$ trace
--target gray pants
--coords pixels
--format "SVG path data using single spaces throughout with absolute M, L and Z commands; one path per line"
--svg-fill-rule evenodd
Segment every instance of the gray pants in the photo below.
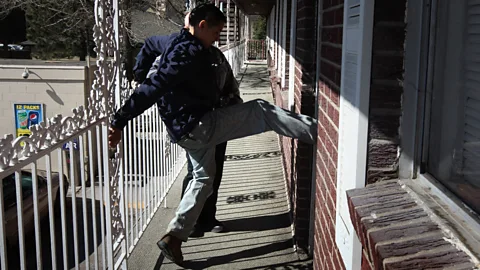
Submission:
M 193 179 L 189 182 L 184 195 L 177 209 L 176 214 L 169 225 L 167 233 L 180 239 L 186 241 L 201 212 L 205 202 L 212 192 L 212 187 L 215 174 L 215 145 L 231 140 L 258 134 L 269 131 L 274 131 L 278 134 L 292 138 L 296 138 L 307 143 L 314 144 L 317 131 L 316 120 L 311 117 L 290 112 L 263 100 L 258 99 L 252 101 L 212 111 L 206 114 L 188 136 L 177 143 L 186 150 L 192 162 L 193 168 Z

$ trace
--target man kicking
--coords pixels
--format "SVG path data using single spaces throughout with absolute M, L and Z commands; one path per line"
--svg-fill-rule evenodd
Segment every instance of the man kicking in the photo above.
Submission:
M 151 78 L 144 81 L 126 101 L 124 105 L 116 112 L 111 123 L 109 142 L 111 147 L 115 147 L 121 140 L 122 130 L 130 120 L 139 115 L 155 103 L 159 108 L 159 112 L 172 140 L 186 150 L 192 162 L 193 170 L 193 178 L 190 182 L 172 220 L 169 225 L 166 233 L 157 244 L 167 258 L 180 265 L 184 262 L 181 248 L 182 242 L 186 241 L 213 189 L 213 181 L 216 173 L 215 156 L 216 145 L 231 140 L 270 131 L 311 144 L 315 143 L 317 126 L 315 118 L 291 112 L 260 99 L 222 108 L 216 108 L 219 98 L 216 92 L 210 90 L 216 87 L 214 67 L 209 59 L 209 47 L 218 39 L 226 21 L 225 15 L 213 4 L 199 5 L 191 12 L 189 29 L 182 29 L 179 35 L 167 46 L 164 54 L 161 58 L 158 71 Z

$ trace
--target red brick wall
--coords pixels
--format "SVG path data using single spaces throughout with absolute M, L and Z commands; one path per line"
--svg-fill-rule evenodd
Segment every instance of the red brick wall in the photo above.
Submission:
M 319 123 L 318 132 L 316 172 L 316 196 L 314 261 L 315 269 L 345 269 L 338 249 L 335 243 L 336 188 L 337 176 L 337 163 L 339 116 L 339 98 L 341 73 L 343 22 L 343 0 L 323 1 L 322 11 L 321 34 L 322 41 L 320 50 L 321 56 L 319 80 L 318 109 L 318 119 Z
M 343 21 L 343 0 L 322 1 L 321 44 L 319 50 L 321 58 L 319 75 L 318 116 L 319 123 L 315 170 L 316 174 L 315 183 L 316 189 L 314 259 L 315 269 L 345 269 L 335 241 L 336 186 L 337 176 L 339 109 L 341 74 Z M 370 101 L 370 114 L 368 168 L 368 183 L 397 176 L 397 156 L 399 136 L 398 132 L 400 115 L 402 89 L 400 85 L 394 83 L 402 79 L 403 66 L 404 21 L 406 0 L 394 0 L 387 3 L 377 1 L 375 8 L 375 17 L 372 68 L 372 83 Z M 315 76 L 315 48 L 316 0 L 298 0 L 295 58 L 295 111 L 308 114 L 312 113 L 313 84 Z M 310 186 L 309 147 L 287 138 L 282 138 L 281 143 L 291 202 L 293 209 L 297 245 L 301 247 L 308 243 L 308 227 Z M 362 269 L 368 269 L 369 263 L 363 258 Z M 277 94 L 282 91 L 276 87 Z
M 403 79 L 404 47 L 405 33 L 405 20 L 406 0 L 392 0 L 390 1 L 375 1 L 375 7 L 374 30 L 372 58 L 372 67 L 370 96 L 368 166 L 367 184 L 398 177 L 398 166 L 399 132 L 401 112 L 401 99 L 403 91 L 402 83 Z
M 308 247 L 310 216 L 310 212 L 312 179 L 312 157 L 313 147 L 285 137 L 280 137 L 283 156 L 283 160 L 289 195 L 290 203 L 292 207 L 293 220 L 295 233 L 295 242 L 299 248 L 304 249 Z M 314 96 L 314 77 L 316 33 L 316 6 L 316 0 L 302 0 L 297 2 L 297 23 L 295 57 L 295 87 L 294 104 L 296 112 L 313 116 L 315 103 Z M 280 78 L 272 78 L 272 86 L 275 98 L 276 104 L 285 107 L 289 105 L 282 102 L 282 92 L 288 91 L 288 78 L 282 90 L 279 85 Z M 287 20 L 287 60 L 290 54 L 289 45 L 291 9 L 291 1 L 288 1 Z M 286 70 L 288 71 L 289 60 L 285 62 L 287 66 Z M 276 71 L 272 71 L 272 75 L 276 76 Z
M 286 179 L 289 192 L 289 197 L 291 201 L 292 205 L 295 197 L 295 186 L 292 187 L 292 180 L 293 166 L 295 163 L 295 156 L 293 155 L 294 149 L 296 145 L 292 139 L 287 137 L 280 137 L 282 153 Z M 281 92 L 279 88 L 277 103 L 278 105 L 288 110 L 288 100 L 281 97 L 287 95 L 288 98 L 289 84 L 288 82 L 289 78 L 290 48 L 291 22 L 291 1 L 289 0 L 287 2 L 287 14 L 286 45 L 286 77 L 285 84 L 281 90 Z
M 287 137 L 280 136 L 280 145 L 283 156 L 282 163 L 283 161 L 284 171 L 285 175 L 288 189 L 290 193 L 290 198 L 292 197 L 291 190 L 292 192 L 291 184 L 291 180 L 292 166 L 291 168 L 292 160 L 292 144 L 293 140 Z M 281 89 L 280 84 L 280 80 L 277 76 L 277 71 L 274 67 L 277 60 L 276 55 L 272 49 L 272 57 L 269 57 L 270 77 L 270 81 L 274 98 L 274 101 L 276 105 L 281 107 L 287 109 L 288 104 L 285 104 L 282 97 L 282 93 L 285 89 Z M 278 29 L 278 27 L 276 22 L 274 29 Z M 275 15 L 275 8 L 272 8 L 272 11 Z M 290 22 L 287 22 L 288 27 L 290 26 Z M 287 29 L 288 33 L 290 33 L 289 27 Z M 287 86 L 286 91 L 289 91 Z M 275 37 L 269 37 L 272 39 Z
M 295 185 L 292 189 L 292 164 L 294 164 L 294 157 L 292 154 L 294 145 L 293 140 L 287 137 L 280 136 L 280 145 L 283 156 L 282 160 L 289 193 L 289 197 L 291 205 L 293 205 L 293 201 L 295 190 Z M 288 109 L 288 103 L 284 102 L 282 96 L 286 90 L 288 93 L 288 83 L 286 84 L 286 88 L 281 89 L 280 84 L 280 80 L 277 76 L 277 70 L 273 68 L 276 60 L 275 55 L 271 61 L 271 70 L 270 74 L 271 76 L 270 80 L 274 97 L 274 101 L 276 105 L 286 109 Z M 289 37 L 291 31 L 290 28 L 290 21 L 287 21 L 287 37 Z M 288 49 L 287 53 L 288 59 L 290 54 Z M 291 4 L 290 3 L 288 13 L 291 9 Z M 290 44 L 289 38 L 287 38 L 288 45 Z M 275 12 L 275 8 L 273 8 L 271 12 Z M 287 47 L 289 50 L 289 45 Z
M 403 88 L 402 84 L 403 78 L 404 51 L 405 33 L 406 0 L 393 0 L 386 2 L 376 0 L 374 10 L 374 23 L 370 96 L 369 123 L 368 167 L 366 185 L 398 177 L 398 155 L 400 136 L 399 134 Z M 365 249 L 363 249 L 362 258 L 362 270 L 374 269 Z
M 296 59 L 294 98 L 295 112 L 313 116 L 315 111 L 314 88 L 314 78 L 316 34 L 316 5 L 317 1 L 313 0 L 297 0 L 296 34 L 295 61 Z M 293 211 L 295 230 L 295 239 L 299 248 L 304 249 L 308 247 L 310 219 L 310 211 L 311 199 L 313 146 L 295 140 L 291 147 L 292 153 L 291 164 L 291 177 L 292 187 L 290 191 L 293 204 Z

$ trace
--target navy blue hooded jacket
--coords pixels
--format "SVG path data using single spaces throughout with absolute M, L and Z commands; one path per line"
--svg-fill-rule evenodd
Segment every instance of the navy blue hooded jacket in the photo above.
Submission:
M 168 130 L 173 142 L 177 142 L 197 125 L 202 116 L 213 109 L 219 100 L 217 85 L 215 76 L 216 66 L 212 61 L 208 51 L 198 39 L 189 33 L 187 29 L 182 29 L 178 36 L 165 36 L 154 41 L 158 43 L 151 48 L 165 49 L 159 65 L 158 72 L 149 78 L 145 79 L 142 83 L 126 101 L 124 105 L 114 115 L 111 125 L 116 128 L 123 129 L 129 121 L 142 113 L 157 102 L 160 115 Z

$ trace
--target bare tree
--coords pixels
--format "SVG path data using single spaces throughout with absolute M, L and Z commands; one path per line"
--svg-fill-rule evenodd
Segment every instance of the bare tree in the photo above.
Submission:
M 68 26 L 68 28 L 64 30 L 67 31 L 87 21 L 93 20 L 93 0 L 64 0 L 60 1 L 56 0 L 2 0 L 0 3 L 0 19 L 6 16 L 14 9 L 21 9 L 25 10 L 29 8 L 33 8 L 38 10 L 47 11 L 52 15 L 45 26 L 49 26 L 61 23 Z M 63 18 L 60 20 L 52 20 L 55 16 Z
M 6 16 L 14 9 L 23 9 L 26 13 L 28 25 L 27 34 L 28 38 L 38 44 L 37 51 L 44 55 L 36 55 L 41 58 L 64 57 L 69 54 L 79 56 L 83 60 L 88 53 L 93 53 L 93 45 L 92 30 L 94 23 L 94 0 L 0 0 L 0 19 Z M 175 30 L 179 29 L 182 25 L 184 13 L 184 0 L 123 0 L 122 3 L 124 34 L 126 42 L 124 50 L 127 61 L 132 61 L 132 45 L 143 42 L 145 36 L 132 30 L 132 16 L 137 11 L 137 28 L 148 28 L 165 29 L 167 25 L 175 25 Z M 153 10 L 152 15 L 156 15 L 156 19 L 143 21 L 142 14 L 146 9 Z M 145 23 L 145 27 L 142 27 L 141 23 Z M 58 52 L 56 56 L 52 52 Z M 66 52 L 62 55 L 62 50 Z

